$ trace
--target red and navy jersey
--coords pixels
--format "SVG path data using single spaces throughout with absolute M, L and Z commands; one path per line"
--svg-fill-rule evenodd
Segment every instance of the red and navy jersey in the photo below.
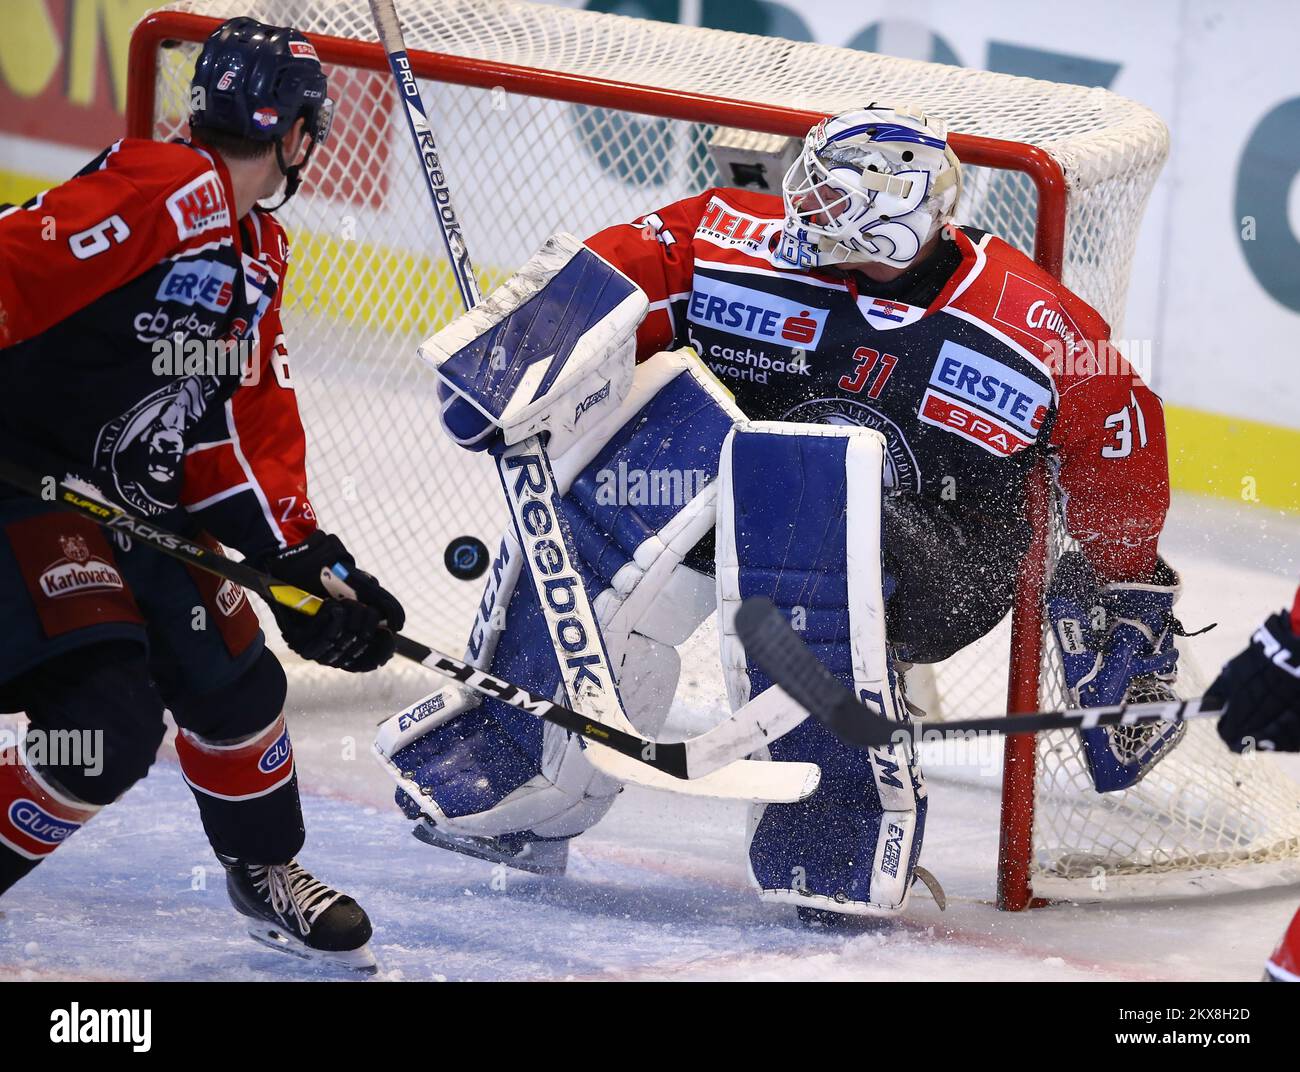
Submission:
M 69 181 L 19 206 L 0 211 L 0 358 L 7 388 L 0 395 L 0 435 L 6 450 L 69 465 L 75 472 L 89 466 L 122 505 L 139 514 L 155 516 L 183 504 L 201 528 L 249 556 L 300 542 L 317 527 L 306 490 L 304 437 L 289 379 L 279 309 L 289 253 L 284 232 L 271 214 L 258 208 L 236 220 L 230 176 L 220 156 L 196 144 L 125 140 L 114 144 Z M 204 345 L 226 341 L 226 352 Z
M 1109 343 L 1109 328 L 1099 314 L 1017 250 L 992 235 L 957 227 L 931 258 L 891 283 L 874 282 L 858 271 L 797 269 L 775 252 L 783 214 L 780 197 L 717 188 L 599 233 L 587 244 L 644 288 L 652 305 L 638 333 L 638 357 L 688 343 L 728 388 L 750 418 L 866 426 L 884 433 L 888 482 L 894 494 L 918 496 L 981 532 L 1023 526 L 1026 478 L 1037 462 L 1047 456 L 1057 477 L 1067 526 L 1104 579 L 1148 578 L 1170 497 L 1162 404 Z

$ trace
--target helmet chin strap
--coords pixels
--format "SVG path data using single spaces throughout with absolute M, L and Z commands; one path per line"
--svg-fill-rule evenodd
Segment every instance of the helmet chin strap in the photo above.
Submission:
M 273 206 L 267 207 L 267 211 L 275 212 L 294 196 L 301 184 L 301 171 L 310 160 L 317 142 L 312 138 L 302 162 L 291 166 L 286 166 L 283 150 L 283 138 L 276 138 L 274 143 L 276 160 L 280 171 L 285 179 L 285 187 L 283 197 Z

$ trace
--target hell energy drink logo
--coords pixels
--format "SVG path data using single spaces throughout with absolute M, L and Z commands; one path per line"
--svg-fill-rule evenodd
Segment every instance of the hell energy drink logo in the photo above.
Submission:
M 166 206 L 176 226 L 179 239 L 184 241 L 210 230 L 228 228 L 231 224 L 231 216 L 215 171 L 208 171 L 169 197 L 166 202 Z

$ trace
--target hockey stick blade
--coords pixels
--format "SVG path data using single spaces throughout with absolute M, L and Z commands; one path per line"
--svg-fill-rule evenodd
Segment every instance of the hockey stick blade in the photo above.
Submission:
M 705 733 L 682 742 L 655 742 L 588 718 L 576 712 L 453 657 L 400 635 L 396 636 L 398 653 L 462 684 L 488 698 L 496 699 L 574 732 L 593 743 L 682 781 L 703 778 L 730 765 L 738 767 L 734 780 L 753 783 L 758 799 L 774 802 L 793 802 L 811 795 L 820 781 L 820 769 L 812 763 L 771 763 L 741 759 L 763 748 L 770 740 L 793 727 L 778 719 L 765 718 L 762 706 L 747 715 L 743 709 Z M 716 794 L 729 797 L 740 792 L 740 785 L 732 788 L 726 778 Z
M 982 733 L 1018 734 L 1159 722 L 1178 722 L 1220 715 L 1220 707 L 1203 703 L 1201 698 L 1118 705 L 1058 711 L 1042 711 L 939 723 L 902 725 L 890 721 L 860 701 L 824 667 L 769 600 L 763 597 L 751 597 L 743 602 L 736 615 L 736 627 L 748 655 L 794 699 L 846 743 L 871 748 L 925 739 Z

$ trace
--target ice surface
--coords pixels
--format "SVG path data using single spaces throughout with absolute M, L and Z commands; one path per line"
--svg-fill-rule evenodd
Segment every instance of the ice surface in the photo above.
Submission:
M 810 932 L 795 924 L 793 910 L 762 907 L 746 886 L 743 805 L 693 800 L 629 787 L 604 822 L 574 843 L 568 876 L 556 880 L 527 876 L 428 848 L 411 838 L 408 824 L 391 804 L 391 785 L 367 753 L 373 725 L 390 712 L 384 707 L 291 711 L 309 833 L 303 864 L 360 899 L 374 918 L 381 979 L 834 979 L 1253 980 L 1300 900 L 1300 888 L 1231 893 L 1210 898 L 1051 907 L 1013 916 L 992 908 L 999 794 L 996 774 L 955 768 L 946 756 L 929 759 L 931 809 L 923 861 L 941 880 L 950 899 L 945 914 L 919 889 L 905 918 L 853 935 Z M 166 751 L 150 775 L 0 901 L 0 979 L 279 979 L 320 977 L 321 971 L 251 943 L 225 897 L 223 883 L 173 756 Z M 1300 523 L 1255 506 L 1234 507 L 1188 498 L 1177 501 L 1162 549 L 1186 580 L 1180 614 L 1191 629 L 1215 620 L 1220 627 L 1197 641 L 1200 660 L 1211 668 L 1236 650 L 1263 617 L 1289 600 L 1300 572 Z M 683 687 L 670 724 L 680 731 L 699 729 L 723 713 L 711 629 L 694 637 L 684 656 Z

